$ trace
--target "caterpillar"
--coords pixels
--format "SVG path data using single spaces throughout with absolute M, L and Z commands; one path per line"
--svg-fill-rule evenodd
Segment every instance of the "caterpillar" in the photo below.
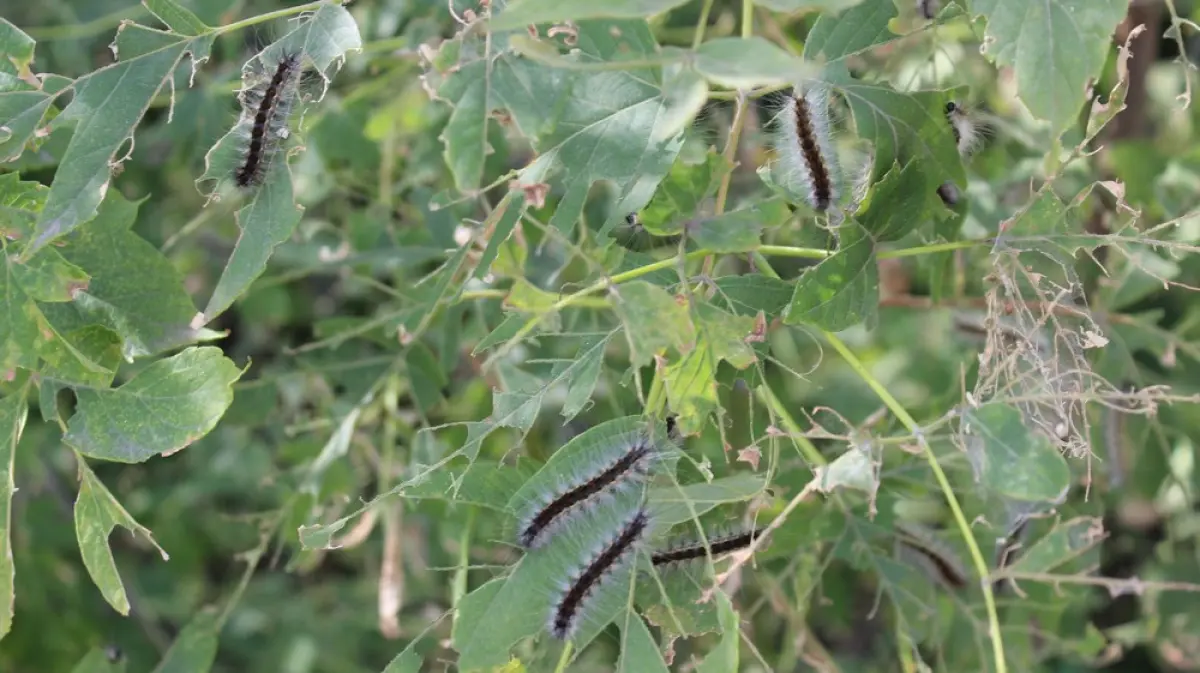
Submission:
M 981 136 L 980 128 L 977 123 L 960 104 L 954 101 L 950 101 L 945 104 L 944 112 L 951 129 L 957 150 L 961 157 L 967 157 L 977 149 Z M 946 206 L 952 207 L 958 204 L 961 198 L 960 190 L 951 182 L 947 182 L 938 187 L 937 194 Z
M 684 544 L 660 550 L 651 554 L 652 565 L 656 567 L 666 565 L 704 558 L 710 554 L 714 557 L 749 547 L 756 538 L 760 537 L 763 533 L 763 529 L 753 529 L 742 533 L 725 536 L 709 540 L 707 546 L 702 542 L 696 542 Z
M 296 91 L 296 85 L 301 69 L 301 59 L 299 53 L 287 53 L 281 56 L 272 76 L 261 90 L 258 86 L 247 87 L 242 93 L 243 114 L 251 118 L 249 141 L 243 160 L 234 172 L 234 183 L 242 188 L 254 187 L 261 183 L 272 155 L 280 139 L 286 136 L 286 123 Z
M 966 588 L 968 581 L 968 576 L 962 564 L 950 547 L 931 533 L 921 528 L 897 525 L 897 530 L 900 534 L 897 539 L 900 546 L 911 552 L 915 552 L 916 559 L 937 578 L 950 587 L 956 589 Z
M 561 640 L 567 639 L 574 633 L 585 604 L 598 588 L 628 556 L 646 530 L 649 520 L 645 510 L 639 508 L 627 522 L 616 537 L 609 542 L 583 569 L 576 574 L 566 586 L 563 594 L 551 611 L 548 629 L 553 636 Z
M 791 193 L 799 193 L 808 204 L 817 211 L 826 211 L 838 200 L 838 168 L 831 137 L 827 88 L 815 85 L 801 95 L 788 96 L 778 117 L 776 148 L 781 171 L 782 187 Z
M 945 114 L 951 126 L 957 150 L 961 156 L 967 157 L 976 150 L 981 139 L 981 133 L 977 123 L 962 106 L 954 101 L 950 101 L 945 104 Z
M 648 470 L 648 464 L 653 455 L 653 445 L 647 437 L 639 437 L 622 454 L 593 474 L 585 474 L 572 486 L 562 489 L 539 508 L 534 511 L 520 530 L 518 540 L 523 547 L 530 549 L 540 546 L 548 537 L 554 527 L 582 507 L 592 502 L 602 494 L 627 484 L 639 482 Z

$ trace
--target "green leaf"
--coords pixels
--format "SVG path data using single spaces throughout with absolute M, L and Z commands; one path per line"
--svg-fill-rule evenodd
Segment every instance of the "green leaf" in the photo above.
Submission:
M 0 18 L 0 58 L 0 83 L 0 92 L 8 91 L 15 85 L 14 80 L 21 81 L 14 76 L 21 74 L 22 69 L 27 69 L 33 60 L 36 43 L 34 39 L 22 31 L 6 19 Z
M 218 646 L 218 638 L 223 622 L 219 612 L 212 610 L 205 610 L 197 615 L 184 627 L 154 670 L 154 673 L 209 673 L 215 660 Z
M 489 27 L 496 31 L 508 30 L 523 27 L 528 24 L 535 24 L 605 18 L 636 18 L 656 15 L 683 4 L 688 0 L 613 0 L 609 2 L 599 3 L 586 0 L 515 0 L 489 22 Z
M 968 440 L 968 452 L 978 477 L 985 487 L 1013 500 L 1058 502 L 1066 493 L 1071 481 L 1070 470 L 1065 460 L 1044 434 L 1031 430 L 1026 424 L 1019 409 L 1000 403 L 989 403 L 968 414 L 969 426 L 969 437 L 977 437 L 980 441 L 977 446 Z
M 911 161 L 902 168 L 895 163 L 878 183 L 872 185 L 857 217 L 858 221 L 877 243 L 898 240 L 934 218 L 934 207 L 941 209 L 941 203 L 936 194 L 936 187 L 930 190 L 930 182 L 917 161 Z
M 852 222 L 842 229 L 842 244 L 837 252 L 814 267 L 807 269 L 797 282 L 791 303 L 782 316 L 786 324 L 810 323 L 828 331 L 840 331 L 875 317 L 878 303 L 878 270 L 873 243 L 860 226 Z
M 711 82 L 733 89 L 748 89 L 756 87 L 794 84 L 814 76 L 816 71 L 812 65 L 780 48 L 762 37 L 723 37 L 704 42 L 696 51 L 694 66 L 698 72 Z
M 665 179 L 661 182 L 650 203 L 641 211 L 639 218 L 647 232 L 660 236 L 667 236 L 682 233 L 686 222 L 695 217 L 703 202 L 716 191 L 721 180 L 733 166 L 716 150 L 709 150 L 704 156 L 703 161 L 691 163 L 681 159 L 674 164 Z
M 695 340 L 695 329 L 686 308 L 676 301 L 675 297 L 663 289 L 643 281 L 634 281 L 620 286 L 614 290 L 616 310 L 626 328 L 626 334 L 632 353 L 631 360 L 635 366 L 641 366 L 652 361 L 655 355 L 671 347 L 684 354 L 693 347 Z
M 734 673 L 738 671 L 740 629 L 737 614 L 724 591 L 716 591 L 717 612 L 720 625 L 721 637 L 719 642 L 705 657 L 696 668 L 697 673 Z
M 110 386 L 121 361 L 121 339 L 116 333 L 104 326 L 93 324 L 60 334 L 61 338 L 48 342 L 40 351 L 44 362 L 41 368 L 43 380 L 67 385 L 106 388 Z
M 0 74 L 0 116 L 0 158 L 0 163 L 12 162 L 19 158 L 55 99 L 53 95 L 41 90 L 32 90 L 30 85 L 12 75 Z M 0 29 L 8 34 L 10 40 L 15 37 L 12 31 L 24 36 L 7 22 L 0 18 Z M 23 58 L 18 44 L 16 58 Z M 5 63 L 5 59 L 0 58 L 0 64 Z
M 766 485 L 763 475 L 745 473 L 684 486 L 674 485 L 651 488 L 648 495 L 652 515 L 656 525 L 666 528 L 693 520 L 693 516 L 700 516 L 722 504 L 747 501 L 764 491 Z
M 96 477 L 81 456 L 78 460 L 81 483 L 74 509 L 75 531 L 84 564 L 93 581 L 109 604 L 122 615 L 128 615 L 130 606 L 107 540 L 118 524 L 133 533 L 142 535 L 158 549 L 164 560 L 168 559 L 167 554 L 155 542 L 151 531 L 136 522 Z
M 602 369 L 604 353 L 609 341 L 609 336 L 597 337 L 589 337 L 582 346 L 576 358 L 564 373 L 569 383 L 561 414 L 568 421 L 576 417 L 589 403 Z
M 490 272 L 492 265 L 499 253 L 501 244 L 508 240 L 515 228 L 516 224 L 524 211 L 524 198 L 519 196 L 514 192 L 509 192 L 488 217 L 484 224 L 484 228 L 491 231 L 486 248 L 481 256 L 474 273 L 475 278 L 482 278 Z
M 213 336 L 210 332 L 189 327 L 197 309 L 183 286 L 183 277 L 163 254 L 131 230 L 137 217 L 139 204 L 127 201 L 117 190 L 109 190 L 96 218 L 86 227 L 70 235 L 61 249 L 62 257 L 91 276 L 86 290 L 75 292 L 74 306 L 48 309 L 52 322 L 61 329 L 72 330 L 97 321 L 120 335 L 123 340 L 122 355 L 127 359 L 159 352 Z
M 715 282 L 717 292 L 713 299 L 713 303 L 722 306 L 726 306 L 739 315 L 755 316 L 760 311 L 769 317 L 778 317 L 789 304 L 794 293 L 794 287 L 785 281 L 761 275 L 724 276 Z
M 817 20 L 810 32 L 805 43 L 804 55 L 806 59 L 815 60 L 822 58 L 828 61 L 837 61 L 897 38 L 890 30 L 889 23 L 899 15 L 894 0 L 848 0 L 841 2 L 831 0 L 832 4 L 848 7 L 857 4 L 842 14 L 823 13 Z M 793 2 L 797 0 L 768 0 L 767 4 Z
M 153 363 L 118 388 L 110 390 L 77 389 L 77 410 L 70 420 L 64 441 L 89 456 L 121 462 L 141 462 L 157 454 L 168 454 L 181 449 L 207 434 L 216 424 L 233 400 L 232 385 L 243 373 L 216 347 L 191 347 L 174 356 Z
M 24 254 L 26 259 L 46 244 L 93 218 L 109 187 L 112 172 L 110 165 L 121 145 L 127 142 L 151 101 L 174 70 L 189 43 L 181 40 L 162 48 L 107 66 L 76 80 L 72 101 L 54 121 L 55 127 L 67 122 L 75 122 L 75 130 L 63 156 L 36 226 L 35 234 Z
M 14 474 L 16 449 L 21 437 L 28 411 L 24 394 L 10 394 L 0 400 L 0 546 L 0 631 L 0 638 L 4 637 L 12 627 L 15 596 L 15 567 L 13 561 L 11 538 L 12 514 L 12 497 L 15 490 Z
M 621 631 L 621 647 L 616 669 L 617 673 L 670 673 L 645 623 L 632 609 L 626 612 Z
M 782 198 L 776 197 L 743 209 L 733 211 L 714 217 L 703 219 L 690 229 L 691 236 L 700 247 L 712 250 L 717 253 L 734 253 L 750 251 L 757 248 L 760 242 L 761 230 L 765 227 L 777 226 L 787 221 L 791 217 L 791 212 Z
M 708 416 L 717 408 L 718 402 L 715 378 L 717 363 L 707 343 L 702 338 L 697 345 L 677 362 L 662 369 L 662 379 L 670 409 L 676 414 L 681 434 L 689 434 L 699 432 Z
M 551 131 L 536 140 L 537 158 L 520 173 L 524 184 L 557 182 L 563 195 L 549 223 L 563 233 L 570 230 L 579 219 L 587 194 L 595 183 L 606 180 L 619 196 L 614 219 L 645 205 L 670 168 L 682 145 L 682 135 L 668 132 L 679 125 L 668 112 L 668 103 L 661 85 L 661 67 L 619 71 L 577 71 L 555 91 L 561 97 L 561 107 Z M 658 47 L 645 21 L 620 21 L 586 21 L 579 23 L 576 49 L 568 58 L 579 63 L 610 61 L 619 56 L 623 58 L 658 58 Z M 545 107 L 550 97 L 538 104 Z M 537 78 L 545 82 L 545 73 Z
M 1114 30 L 1125 15 L 1129 4 L 1128 0 L 1048 0 L 1032 3 L 1021 0 L 971 0 L 971 14 L 988 18 L 982 52 L 999 66 L 1012 66 L 1015 71 L 1018 94 L 1032 114 L 1050 122 L 1056 136 L 1072 124 L 1086 99 L 1088 81 L 1099 76 L 1104 66 Z
M 190 36 L 198 36 L 211 29 L 189 10 L 183 7 L 173 0 L 143 0 L 144 6 L 175 33 Z
M 408 646 L 392 659 L 381 673 L 420 673 L 423 663 L 423 658 L 415 652 L 415 647 L 418 641 L 414 640 Z
M 927 191 L 934 192 L 943 182 L 953 182 L 964 191 L 966 187 L 966 176 L 945 111 L 945 103 L 957 94 L 937 91 L 899 92 L 887 86 L 862 82 L 839 75 L 831 77 L 838 85 L 851 109 L 859 135 L 873 143 L 875 157 L 872 181 L 877 181 L 898 162 L 903 167 L 915 161 L 926 180 Z
M 712 350 L 717 360 L 726 360 L 737 369 L 744 369 L 752 364 L 757 359 L 753 349 L 747 342 L 755 328 L 756 321 L 753 317 L 733 315 L 711 304 L 701 303 L 695 306 L 695 319 L 700 336 Z
M 1070 520 L 1056 523 L 1051 531 L 1035 542 L 1021 549 L 1017 558 L 1008 569 L 1014 572 L 1021 573 L 1049 573 L 1091 551 L 1098 555 L 1099 551 L 1098 546 L 1106 537 L 1102 520 L 1094 517 L 1079 517 Z
M 427 414 L 439 403 L 443 400 L 442 390 L 448 385 L 448 381 L 431 350 L 423 343 L 417 342 L 410 345 L 405 354 L 406 371 L 408 376 L 410 388 L 420 410 Z
M 124 666 L 110 660 L 105 648 L 101 647 L 94 647 L 72 668 L 71 673 L 120 673 L 124 671 Z
M 821 10 L 823 16 L 835 15 L 862 2 L 864 0 L 757 0 L 754 5 L 762 6 L 775 11 L 784 12 L 795 12 L 803 10 Z

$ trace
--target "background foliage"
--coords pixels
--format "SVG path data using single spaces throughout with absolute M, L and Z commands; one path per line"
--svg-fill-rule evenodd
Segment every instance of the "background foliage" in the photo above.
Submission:
M 1200 156 L 1193 99 L 1196 3 L 1113 0 L 958 0 L 938 3 L 930 21 L 909 0 L 583 0 L 283 2 L 256 0 L 59 0 L 6 5 L 0 36 L 0 224 L 4 249 L 0 319 L 0 541 L 0 671 L 51 671 L 801 671 L 1200 670 L 1198 467 Z M 629 578 L 595 625 L 566 647 L 541 633 L 553 585 L 619 521 L 619 502 L 539 554 L 522 555 L 513 543 L 513 503 L 562 477 L 558 471 L 672 414 L 682 433 L 673 462 L 648 491 L 657 544 L 673 536 L 771 527 L 754 554 Z M 309 68 L 288 151 L 261 190 L 237 195 L 226 179 L 243 64 L 268 44 L 303 50 Z M 795 202 L 772 176 L 772 120 L 788 87 L 831 85 L 836 145 L 861 199 L 825 216 Z M 960 158 L 943 109 L 955 100 L 987 129 L 979 152 Z M 945 206 L 936 191 L 949 182 L 962 197 Z

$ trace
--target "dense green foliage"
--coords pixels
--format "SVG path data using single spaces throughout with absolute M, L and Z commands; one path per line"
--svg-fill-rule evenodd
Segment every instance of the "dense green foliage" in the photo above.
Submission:
M 359 0 L 344 6 L 336 0 L 64 0 L 6 4 L 0 24 L 0 303 L 0 671 L 341 673 L 441 671 L 961 671 L 1200 670 L 1200 300 L 1200 150 L 1188 52 L 1198 3 L 1106 0 Z M 651 457 L 529 551 L 516 543 L 536 506 L 588 479 L 641 441 Z M 566 644 L 546 630 L 592 559 L 621 536 L 635 542 L 591 593 Z M 684 541 L 715 549 L 724 535 L 754 530 L 752 547 L 679 565 L 656 564 L 654 551 Z M 258 150 L 265 158 L 260 183 L 237 190 L 234 173 Z M 298 55 L 305 73 L 286 81 L 283 54 Z

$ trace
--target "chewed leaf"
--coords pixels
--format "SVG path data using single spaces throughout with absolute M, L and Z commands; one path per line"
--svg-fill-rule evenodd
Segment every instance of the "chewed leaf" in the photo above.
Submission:
M 1070 485 L 1070 470 L 1064 458 L 1043 433 L 1031 430 L 1018 409 L 1001 403 L 990 403 L 968 414 L 968 450 L 978 477 L 986 487 L 1013 500 L 1058 502 L 1064 497 Z M 971 443 L 969 438 L 978 438 L 978 444 Z
M 75 131 L 62 159 L 36 227 L 33 239 L 23 254 L 26 258 L 54 239 L 74 229 L 94 216 L 109 187 L 112 161 L 121 145 L 127 142 L 154 97 L 172 73 L 191 42 L 181 39 L 168 46 L 118 62 L 81 78 L 74 84 L 72 101 L 54 121 L 55 128 L 71 121 L 75 123 Z
M 150 531 L 136 522 L 97 478 L 81 458 L 79 464 L 81 483 L 74 510 L 75 529 L 84 564 L 93 580 L 109 604 L 122 615 L 128 614 L 130 606 L 109 546 L 108 539 L 114 528 L 119 525 L 134 533 L 144 536 L 157 547 Z M 168 557 L 165 552 L 159 548 L 164 560 Z
M 739 631 L 738 616 L 732 605 L 728 596 L 722 591 L 716 591 L 717 612 L 721 630 L 721 639 L 700 664 L 696 669 L 697 673 L 726 673 L 738 670 Z

